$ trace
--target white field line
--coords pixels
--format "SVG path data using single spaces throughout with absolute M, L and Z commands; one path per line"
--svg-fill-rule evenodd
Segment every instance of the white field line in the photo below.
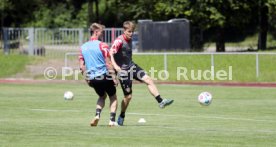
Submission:
M 215 119 L 233 120 L 248 121 L 266 122 L 276 122 L 276 120 L 268 120 L 258 119 L 242 118 L 229 117 L 217 116 L 205 116 L 199 115 L 195 116 L 181 115 L 176 115 L 160 114 L 153 114 L 137 113 L 128 113 L 126 114 L 135 115 L 150 116 L 164 116 L 179 117 L 197 118 Z
M 206 116 L 198 115 L 194 116 L 184 115 L 178 115 L 162 114 L 157 114 L 135 113 L 128 113 L 126 114 L 132 115 L 149 116 L 158 116 L 175 117 L 179 117 L 194 118 L 198 118 L 211 119 L 215 119 L 232 120 L 246 121 L 261 122 L 276 122 L 276 120 L 271 120 L 259 119 L 243 118 L 231 117 L 215 116 Z M 32 111 L 50 112 L 82 112 L 79 110 L 66 110 L 50 109 L 28 109 Z

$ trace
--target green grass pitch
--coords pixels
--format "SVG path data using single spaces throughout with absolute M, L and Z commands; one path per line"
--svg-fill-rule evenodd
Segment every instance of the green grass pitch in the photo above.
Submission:
M 106 100 L 106 106 L 103 111 L 102 116 L 98 127 L 90 127 L 89 122 L 93 118 L 95 111 L 96 96 L 95 92 L 83 83 L 38 84 L 0 84 L 0 146 L 91 146 L 189 146 L 203 147 L 208 146 L 212 147 L 219 146 L 239 146 L 243 147 L 250 146 L 276 146 L 276 92 L 275 88 L 224 87 L 200 86 L 174 85 L 157 85 L 163 97 L 172 97 L 175 101 L 173 105 L 163 109 L 158 108 L 157 103 L 149 93 L 145 85 L 139 84 L 135 84 L 133 97 L 126 115 L 125 126 L 121 127 L 107 127 L 109 119 L 109 109 L 108 111 L 109 99 Z M 199 105 L 196 98 L 198 94 L 203 91 L 210 91 L 213 95 L 213 101 L 211 105 L 207 107 Z M 74 92 L 75 96 L 73 101 L 64 101 L 63 94 L 66 90 L 70 90 Z M 146 124 L 138 124 L 139 118 L 145 118 Z M 122 93 L 120 88 L 118 88 L 118 99 L 122 100 Z

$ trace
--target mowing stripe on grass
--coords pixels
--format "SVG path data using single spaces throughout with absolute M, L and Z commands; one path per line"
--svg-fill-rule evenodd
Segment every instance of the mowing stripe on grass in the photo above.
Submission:
M 176 115 L 160 114 L 153 114 L 137 113 L 128 113 L 126 114 L 133 115 L 150 116 L 166 116 L 177 117 L 181 117 L 198 118 L 212 119 L 216 119 L 233 120 L 248 121 L 265 122 L 276 122 L 276 120 L 268 120 L 258 119 L 242 118 L 229 117 L 217 116 L 208 116 L 208 117 L 200 115 L 195 116 L 181 115 Z M 82 112 L 79 110 L 65 110 L 49 109 L 30 109 L 28 110 L 34 111 L 51 112 L 62 112 L 60 111 L 67 112 Z
M 58 112 L 62 111 L 67 112 L 81 112 L 78 110 L 59 110 L 55 109 L 57 110 L 53 109 L 28 109 L 34 111 L 38 111 L 51 112 Z
M 242 118 L 227 117 L 219 116 L 205 116 L 199 115 L 195 116 L 181 115 L 174 115 L 158 114 L 152 114 L 136 113 L 128 113 L 126 114 L 135 115 L 150 116 L 165 116 L 180 117 L 198 118 L 214 119 L 218 119 L 231 120 L 249 121 L 267 122 L 276 122 L 276 120 L 266 120 L 258 119 Z
M 276 133 L 276 131 L 274 130 L 259 130 L 243 129 L 233 129 L 235 130 L 231 129 L 204 129 L 192 128 L 176 127 L 160 126 L 145 126 L 148 127 L 154 127 L 158 128 L 171 129 L 181 131 L 211 131 L 209 132 L 214 131 L 221 132 L 219 131 L 228 132 L 252 132 L 267 133 Z

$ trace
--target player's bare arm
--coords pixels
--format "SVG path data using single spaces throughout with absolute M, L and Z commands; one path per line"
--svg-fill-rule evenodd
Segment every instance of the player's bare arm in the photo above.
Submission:
M 114 55 L 117 51 L 120 46 L 121 46 L 122 42 L 121 40 L 115 40 L 112 46 L 111 47 L 110 52 L 109 53 L 112 65 L 117 72 L 120 72 L 121 70 L 121 69 L 116 62 L 114 58 Z
M 121 69 L 117 64 L 115 61 L 114 57 L 114 53 L 110 52 L 110 56 L 111 62 L 114 68 L 118 73 L 119 71 L 120 73 Z
M 104 55 L 105 59 L 105 61 L 108 72 L 112 78 L 115 85 L 116 86 L 118 85 L 118 81 L 116 75 L 115 70 L 112 64 L 110 56 L 108 50 L 108 45 L 106 43 L 102 43 L 101 42 L 100 47 Z
M 82 56 L 83 55 L 80 55 L 79 60 L 79 66 L 82 74 L 85 73 L 86 68 L 85 67 L 85 62 Z
M 115 85 L 116 86 L 118 86 L 118 82 L 119 83 L 117 78 L 115 70 L 112 65 L 110 57 L 107 57 L 105 60 L 107 68 L 109 73 L 112 78 Z

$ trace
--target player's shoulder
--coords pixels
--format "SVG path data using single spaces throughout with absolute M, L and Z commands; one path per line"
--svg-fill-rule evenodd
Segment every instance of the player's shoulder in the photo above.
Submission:
M 124 38 L 123 35 L 119 35 L 116 39 L 118 40 L 122 40 L 123 42 Z
M 102 42 L 98 40 L 93 40 L 92 42 L 91 40 L 86 42 L 81 46 L 84 46 L 91 45 L 96 43 L 97 44 Z
M 106 49 L 110 48 L 109 47 L 109 45 L 108 44 L 104 42 L 100 42 L 100 47 Z
M 120 36 L 122 35 L 119 36 L 115 39 L 113 43 L 116 44 L 122 44 L 123 42 L 123 38 Z
M 93 41 L 88 41 L 84 43 L 83 42 L 82 47 L 90 45 L 92 42 Z
M 89 45 L 89 42 L 86 42 L 80 46 L 82 47 L 80 48 L 84 48 Z
M 100 42 L 101 46 L 102 45 L 108 46 L 108 44 L 104 42 Z

